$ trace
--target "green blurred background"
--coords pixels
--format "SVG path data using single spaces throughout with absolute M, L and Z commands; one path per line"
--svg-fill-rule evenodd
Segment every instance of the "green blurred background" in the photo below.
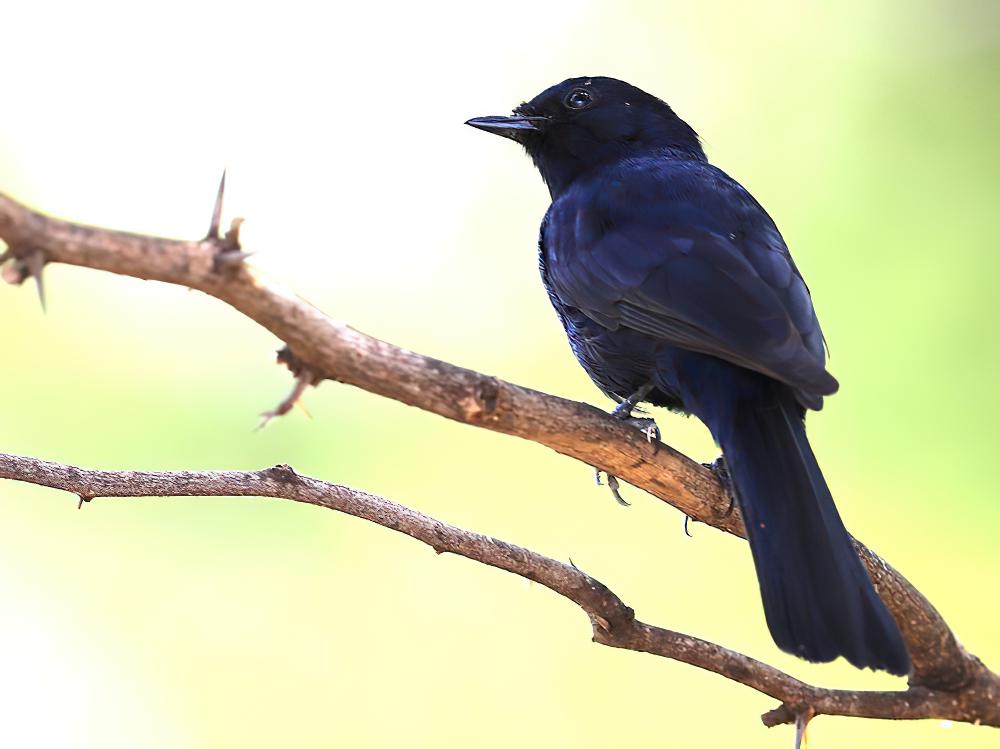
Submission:
M 994 2 L 528 2 L 252 6 L 236 3 L 22 3 L 4 8 L 0 189 L 45 211 L 84 222 L 183 238 L 203 235 L 221 167 L 231 170 L 227 216 L 242 215 L 254 266 L 335 316 L 394 343 L 540 389 L 608 407 L 573 360 L 537 279 L 534 242 L 548 196 L 528 160 L 511 144 L 462 126 L 470 116 L 502 113 L 557 80 L 584 73 L 620 76 L 664 97 L 701 132 L 711 159 L 741 180 L 773 213 L 813 291 L 843 390 L 810 422 L 812 438 L 850 528 L 907 574 L 943 612 L 969 649 L 1000 668 L 996 475 L 998 396 L 998 199 L 1000 195 L 1000 5 Z M 6 482 L 0 486 L 0 739 L 8 746 L 113 747 L 791 746 L 791 728 L 764 729 L 756 717 L 774 702 L 741 686 L 673 662 L 594 646 L 585 616 L 548 591 L 348 517 L 283 501 L 244 499 L 100 500 L 77 512 L 75 497 Z M 306 407 L 255 433 L 256 415 L 286 394 L 290 376 L 272 362 L 278 342 L 220 303 L 185 290 L 61 266 L 48 269 L 49 314 L 42 315 L 31 287 L 0 287 L 4 350 L 0 450 L 95 467 L 148 469 L 255 468 L 286 461 L 303 473 L 368 489 L 457 524 L 572 560 L 619 592 L 643 619 L 718 641 L 824 685 L 896 689 L 902 682 L 842 666 L 811 666 L 777 652 L 766 632 L 746 545 L 699 525 L 685 538 L 680 513 L 626 486 L 633 508 L 619 508 L 586 467 L 531 444 L 463 426 L 330 382 L 307 394 Z M 810 746 L 992 747 L 996 731 L 934 722 L 900 724 L 823 717 L 810 728 Z M 668 441 L 700 460 L 715 455 L 699 424 L 657 413 Z

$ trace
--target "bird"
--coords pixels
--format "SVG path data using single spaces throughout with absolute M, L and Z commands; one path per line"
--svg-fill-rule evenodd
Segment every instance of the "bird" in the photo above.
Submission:
M 878 595 L 853 545 L 805 432 L 805 412 L 818 409 L 840 386 L 826 368 L 826 346 L 809 291 L 774 221 L 747 189 L 707 159 L 698 134 L 666 102 L 626 82 L 608 77 L 574 77 L 550 87 L 508 115 L 472 118 L 465 124 L 516 141 L 527 151 L 548 188 L 552 200 L 540 227 L 538 250 L 542 283 L 567 335 L 572 353 L 599 389 L 618 404 L 613 414 L 626 419 L 643 403 L 694 416 L 707 426 L 721 451 L 732 494 L 743 516 L 769 632 L 778 648 L 812 662 L 828 662 L 842 656 L 853 665 L 905 676 L 911 666 L 900 628 Z

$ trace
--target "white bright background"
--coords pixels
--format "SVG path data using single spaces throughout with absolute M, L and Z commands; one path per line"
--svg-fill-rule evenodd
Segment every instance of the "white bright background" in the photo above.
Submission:
M 533 242 L 548 196 L 527 160 L 514 145 L 462 126 L 472 116 L 504 113 L 550 84 L 574 75 L 613 74 L 662 95 L 703 134 L 710 157 L 739 177 L 774 213 L 814 291 L 844 389 L 810 428 L 850 527 L 900 567 L 941 607 L 971 650 L 997 665 L 996 603 L 986 584 L 1000 574 L 995 538 L 1000 522 L 990 471 L 996 448 L 996 231 L 998 5 L 978 2 L 570 2 L 310 4 L 39 2 L 5 6 L 0 39 L 0 190 L 54 215 L 109 227 L 184 238 L 204 234 L 221 169 L 230 169 L 225 217 L 246 216 L 243 235 L 255 267 L 362 330 L 419 351 L 559 394 L 607 406 L 574 364 L 537 282 Z M 593 646 L 581 615 L 547 592 L 331 513 L 253 500 L 98 501 L 77 512 L 72 498 L 9 483 L 0 489 L 0 741 L 9 746 L 81 747 L 672 746 L 787 746 L 791 731 L 761 729 L 755 716 L 774 705 L 753 692 L 679 665 Z M 620 511 L 584 467 L 529 445 L 475 431 L 330 383 L 307 395 L 312 421 L 296 413 L 255 434 L 256 414 L 285 394 L 289 377 L 270 362 L 275 341 L 222 306 L 191 292 L 59 266 L 47 270 L 49 313 L 40 314 L 31 289 L 0 289 L 4 342 L 0 449 L 99 468 L 254 468 L 285 461 L 306 473 L 367 488 L 459 524 L 575 561 L 619 591 L 643 618 L 736 647 L 821 684 L 893 689 L 899 682 L 839 666 L 809 666 L 776 652 L 767 635 L 745 546 L 701 527 L 685 540 L 677 514 L 633 490 L 634 508 Z M 811 728 L 811 746 L 987 746 L 991 732 L 936 723 L 890 724 L 822 718 Z M 697 423 L 660 416 L 669 442 L 707 460 L 715 451 Z

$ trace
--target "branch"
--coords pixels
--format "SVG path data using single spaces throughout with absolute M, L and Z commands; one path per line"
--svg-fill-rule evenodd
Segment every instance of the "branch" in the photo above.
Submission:
M 711 472 L 663 443 L 650 443 L 636 430 L 587 405 L 555 397 L 393 346 L 333 320 L 289 292 L 255 277 L 238 248 L 238 222 L 223 239 L 211 235 L 202 241 L 171 240 L 89 227 L 43 216 L 0 193 L 0 237 L 7 242 L 8 281 L 41 276 L 39 258 L 197 289 L 228 303 L 288 344 L 282 358 L 302 381 L 338 380 L 454 420 L 531 440 L 614 475 L 676 507 L 691 518 L 743 538 L 744 532 L 738 512 L 729 513 L 729 497 Z M 900 625 L 914 665 L 907 692 L 867 693 L 821 690 L 794 682 L 809 691 L 806 703 L 818 713 L 876 716 L 874 711 L 852 706 L 858 695 L 885 704 L 876 717 L 928 717 L 935 712 L 917 715 L 910 711 L 937 704 L 935 694 L 949 694 L 951 719 L 997 724 L 996 705 L 970 718 L 955 706 L 968 697 L 976 706 L 1000 696 L 1000 678 L 963 649 L 939 613 L 903 576 L 861 543 L 855 542 L 879 593 Z M 784 703 L 765 718 L 769 724 L 786 722 L 802 702 L 762 689 Z M 638 645 L 652 632 L 667 632 L 636 622 L 627 641 L 637 649 L 675 657 L 676 653 Z M 719 647 L 686 637 L 688 651 Z M 744 659 L 775 678 L 791 679 L 770 667 Z M 617 636 L 613 646 L 624 646 Z M 889 715 L 891 704 L 898 714 Z
M 0 453 L 0 478 L 17 480 L 70 492 L 88 501 L 97 497 L 248 496 L 282 498 L 336 510 L 408 535 L 430 546 L 438 553 L 450 552 L 534 581 L 577 604 L 591 619 L 594 641 L 607 646 L 649 653 L 686 663 L 724 676 L 781 701 L 782 706 L 764 716 L 765 724 L 772 725 L 790 721 L 807 706 L 822 714 L 891 719 L 945 718 L 1000 726 L 1000 687 L 986 683 L 957 694 L 913 686 L 905 693 L 829 690 L 812 687 L 762 662 L 698 638 L 643 623 L 635 618 L 633 610 L 606 586 L 579 569 L 507 542 L 452 526 L 398 504 L 366 492 L 299 475 L 286 464 L 254 472 L 150 472 L 90 470 Z

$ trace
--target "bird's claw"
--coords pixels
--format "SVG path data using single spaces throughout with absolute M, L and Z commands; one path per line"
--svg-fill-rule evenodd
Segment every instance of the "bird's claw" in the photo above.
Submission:
M 620 484 L 618 479 L 614 475 L 604 472 L 607 478 L 607 485 L 616 501 L 619 505 L 627 507 L 632 505 L 623 498 L 620 492 Z M 602 470 L 596 467 L 595 472 L 595 481 L 597 486 L 602 486 L 604 485 L 601 479 Z
M 646 438 L 647 442 L 652 443 L 660 440 L 661 436 L 661 432 L 654 419 L 646 417 L 630 417 L 625 418 L 626 423 L 630 424 L 640 430 Z
M 613 409 L 610 415 L 639 429 L 645 435 L 648 442 L 652 443 L 660 439 L 661 433 L 655 421 L 648 417 L 632 417 L 632 412 L 649 394 L 654 388 L 653 383 L 647 383 L 622 401 Z
M 655 445 L 661 435 L 660 429 L 652 418 L 638 417 L 633 417 L 632 412 L 640 402 L 644 400 L 654 388 L 653 383 L 647 383 L 628 397 L 622 400 L 612 411 L 610 415 L 614 418 L 624 422 L 640 430 L 644 435 L 648 443 Z M 607 477 L 607 484 L 618 504 L 628 507 L 630 503 L 623 498 L 620 492 L 620 483 L 616 476 L 605 472 Z M 596 482 L 598 486 L 602 485 L 600 475 L 602 471 L 596 468 Z
M 617 477 L 607 473 L 607 484 L 617 503 L 622 506 L 627 507 L 631 506 L 631 504 L 623 498 L 619 490 L 620 486 Z

